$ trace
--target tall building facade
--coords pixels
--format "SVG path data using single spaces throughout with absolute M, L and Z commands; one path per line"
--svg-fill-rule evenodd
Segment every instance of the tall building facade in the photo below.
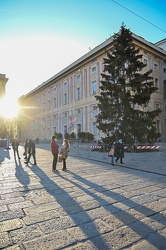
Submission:
M 19 122 L 21 131 L 20 133 L 23 141 L 27 137 L 35 138 L 38 137 L 39 139 L 44 138 L 50 140 L 52 135 L 56 133 L 61 133 L 64 137 L 66 133 L 71 134 L 73 131 L 78 138 L 78 132 L 88 132 L 94 135 L 95 140 L 99 140 L 106 135 L 97 129 L 96 118 L 94 117 L 98 114 L 97 103 L 95 96 L 96 94 L 100 94 L 100 85 L 101 77 L 100 75 L 104 69 L 103 60 L 106 56 L 106 51 L 109 51 L 113 45 L 113 37 L 110 38 L 84 55 L 76 61 L 49 79 L 27 94 L 19 98 L 19 102 L 22 107 L 22 111 Z M 153 70 L 152 75 L 154 82 L 154 86 L 158 87 L 158 91 L 152 94 L 148 109 L 150 110 L 154 110 L 159 107 L 163 110 L 160 116 L 155 119 L 157 131 L 161 133 L 160 141 L 166 141 L 166 95 L 164 98 L 166 77 L 166 51 L 158 46 L 147 41 L 133 33 L 133 42 L 143 56 L 142 59 L 146 66 L 145 70 Z

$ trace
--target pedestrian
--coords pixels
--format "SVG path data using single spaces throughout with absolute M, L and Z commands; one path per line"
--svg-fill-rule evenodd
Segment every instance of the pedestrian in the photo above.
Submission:
M 66 169 L 66 160 L 68 156 L 68 152 L 70 151 L 70 144 L 68 140 L 66 139 L 64 139 L 63 142 L 61 150 L 60 154 L 61 152 L 62 156 L 63 166 L 62 170 L 65 171 Z
M 36 162 L 36 153 L 35 142 L 31 139 L 29 139 L 28 142 L 28 154 L 27 161 L 23 163 L 28 164 L 29 162 L 32 155 L 34 160 L 34 161 L 33 165 L 37 165 Z
M 121 138 L 116 144 L 115 146 L 115 150 L 116 164 L 120 158 L 120 163 L 123 164 L 124 164 L 122 160 L 122 159 L 124 156 L 124 148 L 123 143 Z
M 112 158 L 111 161 L 113 166 L 114 164 L 114 157 L 115 149 L 114 142 L 110 142 L 108 146 L 108 156 Z
M 58 150 L 59 146 L 56 142 L 56 137 L 54 136 L 52 136 L 51 147 L 52 155 L 53 155 L 52 170 L 54 173 L 56 171 L 56 167 L 58 158 L 59 148 Z
M 16 158 L 16 153 L 19 160 L 20 159 L 21 159 L 19 155 L 18 146 L 19 146 L 19 142 L 17 138 L 14 138 L 12 142 L 12 146 L 14 154 L 14 158 Z
M 28 138 L 27 138 L 24 143 L 24 154 L 23 155 L 25 156 L 24 159 L 27 159 L 28 147 Z

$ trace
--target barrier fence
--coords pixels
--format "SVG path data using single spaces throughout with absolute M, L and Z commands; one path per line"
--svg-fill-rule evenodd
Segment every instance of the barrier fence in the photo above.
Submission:
M 147 152 L 150 151 L 148 152 L 159 151 L 160 150 L 160 146 L 136 146 L 136 152 Z
M 93 151 L 104 152 L 108 152 L 108 144 L 104 144 L 96 145 L 88 143 L 85 144 L 81 143 L 73 143 L 74 149 L 77 153 L 81 153 L 81 151 L 85 152 L 86 151 L 87 153 Z M 125 152 L 135 153 L 144 152 L 153 152 L 161 150 L 166 150 L 166 147 L 161 147 L 161 145 L 144 145 L 138 146 L 124 145 L 124 148 Z

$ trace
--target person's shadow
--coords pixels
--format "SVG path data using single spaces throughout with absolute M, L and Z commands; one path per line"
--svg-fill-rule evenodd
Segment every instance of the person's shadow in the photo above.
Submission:
M 15 159 L 16 169 L 16 171 L 15 175 L 20 183 L 23 185 L 24 189 L 24 191 L 28 191 L 29 189 L 28 185 L 30 184 L 30 178 L 28 173 L 26 172 L 28 171 L 25 171 L 20 161 L 20 160 Z
M 94 241 L 92 236 L 96 235 L 102 246 L 104 246 L 104 250 L 109 250 L 109 246 L 106 245 L 108 244 L 104 242 L 102 237 L 99 232 L 99 230 L 97 226 L 91 219 L 87 212 L 83 210 L 83 209 L 79 203 L 68 193 L 48 176 L 38 165 L 36 165 L 31 167 L 31 169 L 34 173 L 39 178 L 42 185 L 45 190 L 51 195 L 52 195 L 62 208 L 63 208 L 72 220 L 75 225 L 76 223 L 86 236 L 87 238 L 91 238 L 92 243 L 95 245 L 97 243 Z M 74 213 L 70 213 L 68 214 L 68 208 L 70 211 L 70 206 L 71 206 L 79 211 L 82 211 L 86 216 L 87 223 L 83 223 L 83 221 Z M 58 170 L 56 173 L 59 177 L 63 177 L 62 176 Z M 89 227 L 93 229 L 89 231 Z M 56 194 L 58 190 L 59 194 Z
M 9 150 L 4 148 L 0 147 L 0 163 L 4 161 L 5 158 L 10 159 L 10 157 Z

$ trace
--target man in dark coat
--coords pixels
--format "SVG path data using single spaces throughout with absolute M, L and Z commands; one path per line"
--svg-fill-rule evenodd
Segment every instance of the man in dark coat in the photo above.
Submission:
M 122 159 L 124 156 L 124 147 L 121 139 L 116 143 L 115 148 L 115 152 L 116 162 L 117 164 L 117 162 L 120 158 L 120 163 L 123 164 L 124 164 L 122 160 Z
M 36 162 L 36 153 L 35 142 L 30 139 L 29 138 L 28 145 L 28 157 L 26 162 L 23 163 L 28 164 L 30 160 L 32 154 L 34 160 L 34 164 L 32 165 L 37 165 Z
M 18 159 L 21 159 L 19 155 L 18 149 L 19 143 L 19 142 L 16 137 L 14 140 L 13 138 L 12 145 L 12 146 L 14 154 L 14 158 L 16 158 L 16 155 L 17 153 Z

